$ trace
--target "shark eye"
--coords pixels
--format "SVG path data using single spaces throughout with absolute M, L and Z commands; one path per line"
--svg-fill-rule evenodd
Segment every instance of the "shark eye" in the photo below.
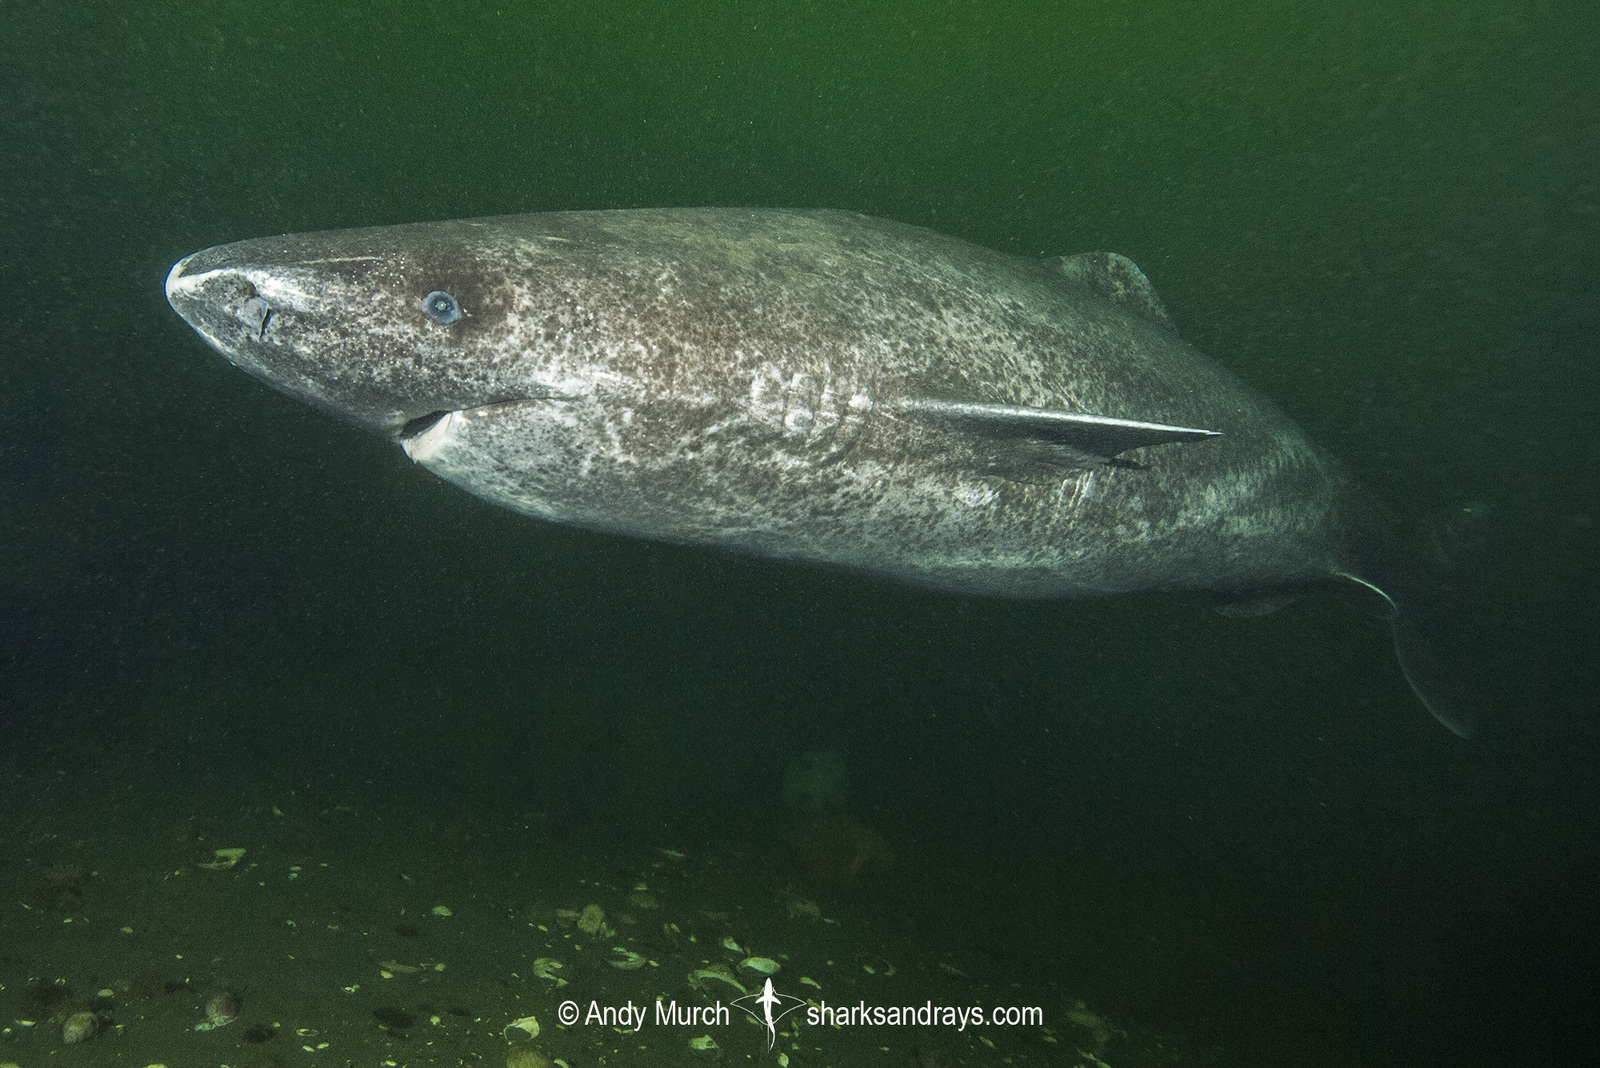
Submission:
M 461 308 L 454 297 L 444 291 L 431 291 L 422 300 L 422 310 L 427 319 L 438 325 L 448 325 L 462 318 Z

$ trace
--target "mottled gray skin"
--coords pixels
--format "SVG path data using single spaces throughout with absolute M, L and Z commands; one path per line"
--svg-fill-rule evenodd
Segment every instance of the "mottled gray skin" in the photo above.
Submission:
M 590 528 L 837 566 L 965 593 L 1037 597 L 1185 586 L 1246 592 L 1330 577 L 1351 567 L 1343 548 L 1350 490 L 1337 465 L 1281 414 L 1179 338 L 1135 268 L 1130 286 L 1083 276 L 1082 261 L 1018 258 L 907 225 L 837 211 L 680 209 L 539 214 L 295 235 L 217 246 L 177 263 L 166 284 L 172 306 L 230 361 L 285 392 L 401 442 L 416 462 L 484 499 L 533 516 Z M 1003 423 L 943 418 L 926 403 L 952 401 L 1098 415 L 1219 431 L 1211 440 L 1136 447 L 1119 464 L 1042 452 Z M 452 293 L 466 314 L 447 326 L 428 321 L 420 302 L 432 290 Z M 410 421 L 449 412 L 421 431 Z

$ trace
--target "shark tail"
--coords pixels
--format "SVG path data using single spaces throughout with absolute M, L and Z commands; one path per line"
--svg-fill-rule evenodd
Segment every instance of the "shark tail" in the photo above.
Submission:
M 1464 739 L 1473 737 L 1481 722 L 1481 709 L 1475 693 L 1463 683 L 1457 659 L 1449 653 L 1460 644 L 1453 640 L 1451 619 L 1431 611 L 1422 611 L 1414 606 L 1403 609 L 1395 596 L 1375 583 L 1347 572 L 1338 574 L 1377 594 L 1387 606 L 1391 634 L 1399 666 L 1410 688 L 1432 715 L 1451 732 Z
M 1487 540 L 1482 533 L 1486 509 L 1478 505 L 1464 507 L 1456 521 L 1431 532 L 1432 553 L 1403 552 L 1394 536 L 1374 537 L 1370 526 L 1361 540 L 1363 560 L 1360 567 L 1335 573 L 1377 595 L 1388 620 L 1398 663 L 1408 685 L 1431 714 L 1458 737 L 1471 738 L 1483 724 L 1489 681 L 1479 677 L 1488 662 L 1474 647 L 1482 642 L 1477 613 L 1470 603 L 1471 575 L 1481 564 Z

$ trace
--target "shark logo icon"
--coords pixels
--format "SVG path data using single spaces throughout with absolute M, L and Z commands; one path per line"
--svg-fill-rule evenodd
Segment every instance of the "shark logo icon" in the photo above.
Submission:
M 777 1023 L 787 1014 L 807 1003 L 801 998 L 777 993 L 774 989 L 771 978 L 766 978 L 762 992 L 758 995 L 746 995 L 736 999 L 732 1002 L 759 1022 L 764 1023 L 768 1033 L 768 1050 L 772 1049 L 775 1043 Z M 759 1013 L 755 1006 L 761 1007 Z

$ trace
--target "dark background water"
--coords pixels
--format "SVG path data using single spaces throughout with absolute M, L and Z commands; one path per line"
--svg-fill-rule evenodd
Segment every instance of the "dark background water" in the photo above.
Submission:
M 317 775 L 362 769 L 450 812 L 535 808 L 622 847 L 698 834 L 762 847 L 784 766 L 803 749 L 836 749 L 851 763 L 858 812 L 890 837 L 904 863 L 884 908 L 930 938 L 979 947 L 999 968 L 1056 981 L 1120 1018 L 1183 1031 L 1276 1063 L 1580 1063 L 1600 998 L 1600 812 L 1595 654 L 1600 181 L 1600 27 L 1591 3 L 1094 3 L 0 4 L 0 761 L 116 750 L 148 754 L 152 772 Z M 1195 596 L 1021 605 L 934 596 L 857 579 L 552 528 L 487 507 L 412 467 L 397 449 L 271 393 L 209 352 L 164 304 L 160 280 L 173 259 L 213 243 L 278 232 L 524 211 L 693 204 L 839 206 L 924 225 L 1019 254 L 1117 249 L 1144 266 L 1187 338 L 1278 402 L 1377 491 L 1418 520 L 1444 522 L 1470 504 L 1488 516 L 1480 630 L 1501 653 L 1494 720 L 1470 746 L 1429 722 L 1395 672 L 1384 631 L 1336 600 L 1315 598 L 1262 621 L 1217 618 Z

